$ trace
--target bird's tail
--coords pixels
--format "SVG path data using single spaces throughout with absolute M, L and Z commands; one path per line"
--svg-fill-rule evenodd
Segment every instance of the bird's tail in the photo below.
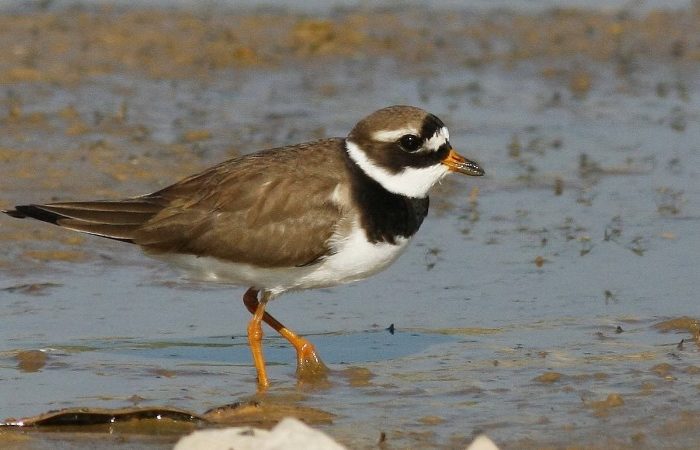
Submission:
M 134 235 L 137 229 L 161 210 L 162 206 L 157 198 L 143 197 L 114 201 L 64 202 L 59 203 L 18 205 L 13 210 L 1 211 L 10 216 L 17 218 L 31 218 L 50 223 L 72 230 L 127 242 L 133 242 Z

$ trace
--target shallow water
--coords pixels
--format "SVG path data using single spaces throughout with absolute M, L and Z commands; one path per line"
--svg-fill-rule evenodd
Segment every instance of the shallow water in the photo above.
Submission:
M 58 199 L 114 198 L 148 192 L 237 153 L 329 135 L 344 135 L 363 114 L 392 103 L 417 104 L 436 113 L 449 125 L 453 146 L 481 163 L 488 173 L 483 179 L 448 179 L 432 198 L 431 213 L 406 254 L 386 272 L 364 282 L 332 289 L 287 294 L 269 308 L 287 326 L 311 338 L 332 371 L 327 386 L 296 386 L 293 351 L 270 331 L 265 343 L 272 386 L 266 398 L 324 410 L 336 416 L 332 424 L 317 426 L 353 449 L 374 447 L 385 432 L 388 447 L 461 447 L 480 429 L 506 449 L 576 446 L 599 448 L 693 448 L 699 436 L 700 344 L 691 326 L 664 331 L 654 326 L 671 318 L 699 319 L 697 266 L 700 262 L 700 182 L 700 80 L 696 59 L 670 61 L 640 58 L 623 74 L 616 62 L 547 55 L 510 64 L 489 63 L 473 67 L 457 63 L 405 62 L 390 55 L 316 59 L 290 57 L 277 67 L 230 68 L 169 81 L 126 70 L 99 73 L 76 80 L 15 82 L 6 96 L 7 113 L 0 136 L 0 206 Z M 255 396 L 255 375 L 244 337 L 249 316 L 240 300 L 244 290 L 191 283 L 127 245 L 73 234 L 40 223 L 2 218 L 0 225 L 0 417 L 22 417 L 64 407 L 172 406 L 196 412 Z M 178 433 L 47 434 L 0 430 L 0 441 L 19 448 L 170 446 Z

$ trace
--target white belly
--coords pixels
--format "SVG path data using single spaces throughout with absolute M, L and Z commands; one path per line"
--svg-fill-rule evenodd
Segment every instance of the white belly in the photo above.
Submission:
M 186 271 L 188 277 L 199 280 L 220 282 L 268 290 L 277 295 L 288 290 L 327 287 L 359 280 L 370 276 L 383 270 L 396 260 L 405 249 L 409 241 L 409 238 L 397 238 L 395 245 L 384 243 L 373 244 L 367 241 L 364 230 L 356 226 L 349 236 L 335 243 L 336 252 L 316 264 L 300 267 L 278 268 L 264 268 L 243 263 L 234 263 L 216 258 L 183 254 L 157 255 L 152 256 L 170 263 Z
M 397 259 L 407 246 L 409 239 L 405 238 L 397 238 L 397 244 L 380 243 L 374 244 L 367 241 L 365 233 L 361 228 L 356 227 L 348 238 L 338 245 L 338 251 L 324 260 L 318 265 L 314 267 L 314 271 L 301 279 L 298 288 L 310 288 L 335 285 L 359 280 L 375 274 L 385 269 Z

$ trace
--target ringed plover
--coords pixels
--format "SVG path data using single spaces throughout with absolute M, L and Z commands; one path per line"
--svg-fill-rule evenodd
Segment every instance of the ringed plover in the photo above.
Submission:
M 323 374 L 327 370 L 309 341 L 297 335 L 265 311 L 268 302 L 286 291 L 334 286 L 363 279 L 385 269 L 398 258 L 421 225 L 428 212 L 430 189 L 450 172 L 479 177 L 485 173 L 478 164 L 461 156 L 452 149 L 447 128 L 439 118 L 419 108 L 408 106 L 391 106 L 374 112 L 357 123 L 346 138 L 331 138 L 252 153 L 226 161 L 151 194 L 120 200 L 68 202 L 20 205 L 4 213 L 17 218 L 30 217 L 72 230 L 139 245 L 147 254 L 185 269 L 190 277 L 250 287 L 243 296 L 244 305 L 253 315 L 247 330 L 260 390 L 269 385 L 262 349 L 262 322 L 267 323 L 293 345 L 297 354 L 297 375 L 302 379 Z

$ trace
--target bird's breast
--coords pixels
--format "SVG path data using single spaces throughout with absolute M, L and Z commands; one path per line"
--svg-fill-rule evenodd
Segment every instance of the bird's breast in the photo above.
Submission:
M 390 265 L 403 253 L 411 238 L 401 237 L 396 237 L 393 243 L 383 242 L 373 242 L 368 239 L 366 231 L 358 223 L 347 236 L 338 239 L 334 244 L 334 252 L 317 265 L 316 269 L 301 281 L 299 288 L 329 286 L 351 282 L 366 278 L 385 269 Z

